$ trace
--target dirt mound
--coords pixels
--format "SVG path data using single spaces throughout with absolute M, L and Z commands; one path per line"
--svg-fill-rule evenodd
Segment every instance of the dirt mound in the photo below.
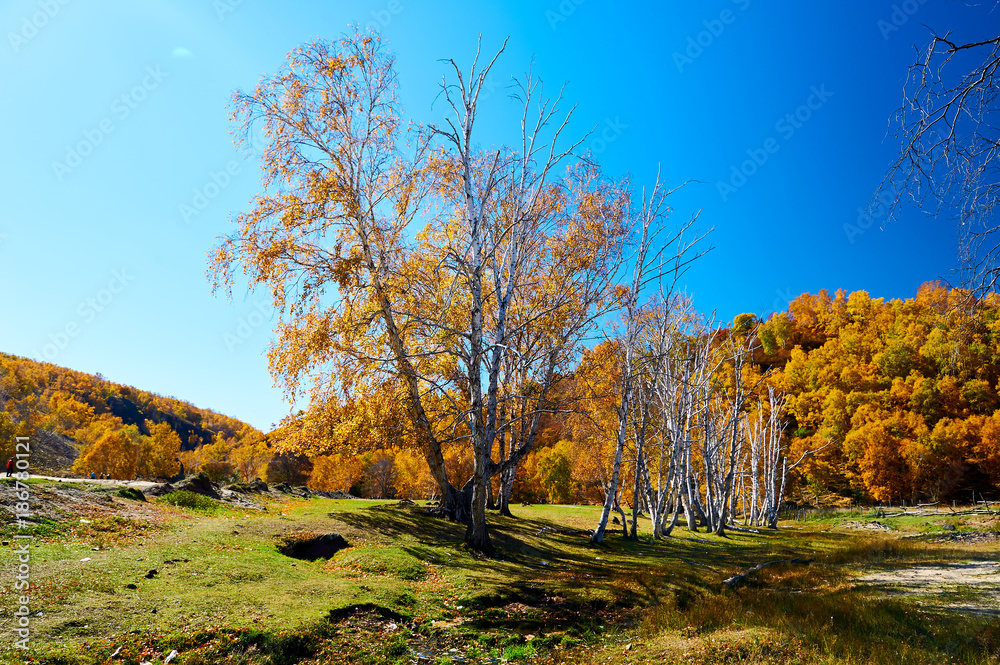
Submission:
M 146 503 L 120 498 L 113 489 L 97 485 L 91 486 L 69 482 L 55 482 L 31 485 L 28 500 L 32 517 L 29 521 L 36 522 L 51 520 L 62 522 L 69 520 L 74 521 L 80 518 L 92 519 L 105 518 L 115 515 L 132 519 L 155 521 L 160 518 L 155 510 Z M 0 484 L 0 505 L 11 514 L 16 513 L 16 504 L 21 501 L 13 479 L 4 479 Z

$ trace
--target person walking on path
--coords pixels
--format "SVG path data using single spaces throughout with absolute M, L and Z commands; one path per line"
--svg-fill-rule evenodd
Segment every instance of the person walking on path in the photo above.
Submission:
M 14 472 L 15 468 L 15 462 L 13 457 L 8 460 L 6 467 L 6 476 L 11 477 Z

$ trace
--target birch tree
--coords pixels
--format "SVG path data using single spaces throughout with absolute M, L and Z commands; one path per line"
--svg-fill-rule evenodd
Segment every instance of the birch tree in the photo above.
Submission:
M 534 437 L 527 436 L 498 463 L 492 457 L 495 441 L 543 409 L 557 371 L 602 312 L 619 265 L 628 228 L 624 214 L 625 188 L 606 179 L 594 163 L 569 164 L 582 140 L 562 141 L 571 113 L 560 112 L 561 97 L 544 99 L 541 83 L 530 74 L 512 84 L 521 115 L 512 145 L 481 149 L 477 129 L 488 78 L 504 48 L 481 65 L 478 54 L 467 73 L 450 60 L 439 98 L 451 112 L 443 125 L 425 128 L 403 122 L 392 61 L 377 35 L 358 35 L 334 43 L 318 42 L 295 49 L 279 74 L 262 79 L 253 92 L 234 94 L 234 117 L 246 139 L 255 129 L 265 134 L 263 193 L 236 220 L 238 231 L 220 244 L 212 263 L 217 288 L 232 289 L 240 267 L 251 288 L 268 288 L 281 317 L 269 356 L 271 371 L 292 396 L 308 390 L 313 411 L 380 386 L 394 387 L 408 417 L 410 435 L 425 455 L 441 497 L 439 513 L 468 524 L 464 541 L 479 552 L 493 552 L 484 516 L 489 479 L 514 467 L 529 452 Z M 504 394 L 500 371 L 514 354 L 533 387 L 528 407 L 519 412 L 507 407 L 525 394 Z M 472 477 L 457 487 L 448 477 L 441 449 L 446 442 L 470 446 L 474 462 Z M 533 351 L 514 347 L 529 327 L 547 332 Z
M 938 33 L 920 50 L 914 63 L 909 67 L 903 93 L 903 103 L 893 117 L 894 134 L 900 143 L 900 150 L 869 206 L 869 218 L 890 220 L 896 215 L 901 204 L 908 198 L 919 207 L 935 215 L 952 214 L 958 223 L 962 266 L 967 284 L 984 294 L 994 289 L 1000 276 L 1000 239 L 997 212 L 1000 199 L 1000 36 L 965 43 L 948 34 Z
M 697 214 L 676 230 L 671 237 L 664 239 L 669 208 L 667 198 L 673 190 L 667 190 L 657 181 L 648 194 L 644 192 L 637 209 L 633 211 L 638 238 L 631 264 L 631 276 L 629 284 L 618 289 L 624 329 L 620 339 L 621 375 L 616 401 L 617 427 L 615 434 L 615 448 L 600 518 L 591 538 L 592 543 L 599 544 L 603 541 L 611 509 L 618 504 L 621 469 L 630 418 L 630 412 L 635 406 L 639 362 L 637 356 L 643 321 L 642 292 L 653 283 L 662 288 L 667 277 L 672 278 L 668 292 L 672 292 L 673 287 L 688 265 L 702 254 L 692 251 L 695 246 L 705 236 L 684 237 L 697 219 Z M 625 516 L 622 512 L 623 530 L 625 525 Z

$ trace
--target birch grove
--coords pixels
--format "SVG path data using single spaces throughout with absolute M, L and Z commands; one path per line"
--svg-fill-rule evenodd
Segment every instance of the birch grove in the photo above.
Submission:
M 759 345 L 755 318 L 741 315 L 728 330 L 719 329 L 710 321 L 701 321 L 686 296 L 659 294 L 645 304 L 625 308 L 624 334 L 618 338 L 622 377 L 618 385 L 619 414 L 615 453 L 610 463 L 610 477 L 605 489 L 604 513 L 619 505 L 612 498 L 626 497 L 633 512 L 625 536 L 637 537 L 640 516 L 648 516 L 653 538 L 668 536 L 681 521 L 691 530 L 703 529 L 716 534 L 762 526 L 776 528 L 789 472 L 817 451 L 808 451 L 793 463 L 788 458 L 784 440 L 786 398 L 766 382 L 767 377 L 753 363 L 753 353 Z M 593 539 L 600 533 L 606 519 L 604 514 Z M 620 473 L 627 466 L 629 474 Z

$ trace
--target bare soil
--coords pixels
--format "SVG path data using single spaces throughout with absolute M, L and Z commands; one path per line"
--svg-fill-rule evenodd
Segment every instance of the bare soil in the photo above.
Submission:
M 971 561 L 940 566 L 923 566 L 871 573 L 862 577 L 861 581 L 880 587 L 891 593 L 912 596 L 924 596 L 932 607 L 985 615 L 1000 616 L 1000 562 L 990 561 Z

